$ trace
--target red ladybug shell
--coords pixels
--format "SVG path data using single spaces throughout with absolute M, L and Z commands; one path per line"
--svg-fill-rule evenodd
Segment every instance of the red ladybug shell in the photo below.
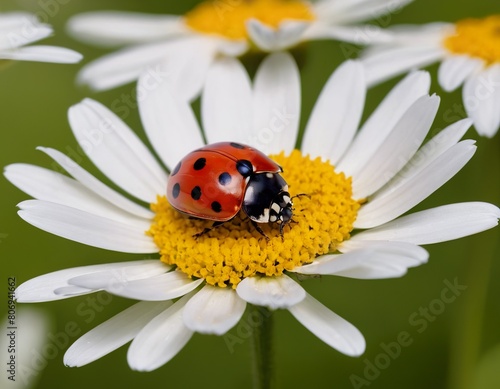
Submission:
M 167 188 L 167 199 L 172 206 L 179 211 L 195 217 L 216 221 L 227 221 L 234 217 L 239 211 L 243 201 L 248 180 L 251 175 L 262 172 L 277 173 L 282 171 L 281 167 L 261 152 L 249 146 L 232 142 L 221 142 L 208 145 L 192 152 L 185 156 L 176 166 L 169 177 Z

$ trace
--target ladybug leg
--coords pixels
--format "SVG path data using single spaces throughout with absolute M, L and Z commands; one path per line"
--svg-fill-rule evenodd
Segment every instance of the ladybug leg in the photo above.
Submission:
M 280 237 L 281 235 L 281 240 L 284 241 L 283 232 L 283 230 L 285 226 L 288 223 L 283 223 L 283 222 L 279 225 Z
M 193 235 L 194 238 L 196 239 L 212 230 L 213 229 L 223 224 L 225 222 L 221 221 L 217 221 L 213 223 L 211 227 L 208 227 L 206 228 L 201 232 Z
M 271 239 L 264 233 L 264 232 L 258 224 L 258 223 L 253 220 L 250 219 L 251 222 L 255 229 L 268 241 Z

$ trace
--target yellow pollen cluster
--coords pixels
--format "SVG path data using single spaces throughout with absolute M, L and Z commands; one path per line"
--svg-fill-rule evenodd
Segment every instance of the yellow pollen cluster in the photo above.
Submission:
M 160 250 L 161 260 L 167 264 L 176 265 L 177 269 L 192 277 L 205 279 L 208 284 L 223 287 L 235 287 L 243 278 L 255 275 L 275 276 L 301 265 L 312 262 L 317 256 L 334 251 L 339 243 L 349 238 L 360 204 L 352 198 L 351 179 L 335 172 L 334 167 L 318 158 L 313 160 L 296 150 L 289 156 L 282 154 L 270 157 L 284 168 L 283 178 L 288 182 L 290 195 L 307 194 L 293 199 L 294 207 L 293 222 L 285 226 L 283 237 L 279 233 L 279 224 L 259 224 L 270 239 L 266 240 L 253 226 L 242 212 L 233 219 L 196 238 L 192 236 L 213 225 L 211 221 L 188 218 L 171 207 L 164 196 L 159 196 L 157 203 L 152 204 L 151 208 L 156 214 L 152 225 L 147 234 L 152 236 Z
M 200 4 L 190 11 L 185 16 L 185 22 L 187 26 L 199 32 L 210 34 L 216 34 L 221 35 L 227 38 L 236 40 L 248 38 L 245 22 L 251 18 L 254 18 L 271 27 L 276 28 L 285 20 L 314 20 L 315 18 L 310 6 L 307 2 L 299 0 L 251 0 L 229 1 L 206 1 Z
M 500 15 L 493 15 L 482 19 L 466 19 L 456 23 L 455 33 L 445 38 L 444 43 L 445 47 L 450 51 L 457 54 L 465 54 L 483 59 L 489 65 L 496 62 L 500 62 Z

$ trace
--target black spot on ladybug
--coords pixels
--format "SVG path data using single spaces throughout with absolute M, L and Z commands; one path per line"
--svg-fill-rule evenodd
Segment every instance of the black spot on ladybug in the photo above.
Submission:
M 224 186 L 229 184 L 230 183 L 232 179 L 230 174 L 226 172 L 222 173 L 221 173 L 218 178 L 220 184 Z
M 231 146 L 235 148 L 242 149 L 243 149 L 246 147 L 242 145 L 234 142 L 231 142 L 230 145 Z
M 206 159 L 204 158 L 200 158 L 196 160 L 193 166 L 195 170 L 200 170 L 204 168 L 206 164 Z
M 211 203 L 211 208 L 214 212 L 218 213 L 221 212 L 222 208 L 220 203 L 216 201 L 215 201 Z
M 238 160 L 236 163 L 236 167 L 238 171 L 243 177 L 247 177 L 251 175 L 253 172 L 253 167 L 250 161 L 246 160 Z
M 179 162 L 175 167 L 173 171 L 171 172 L 171 176 L 173 176 L 178 173 L 178 172 L 180 169 L 182 162 Z
M 192 190 L 191 193 L 191 197 L 195 200 L 199 200 L 201 196 L 201 188 L 199 186 L 195 186 Z
M 177 183 L 173 186 L 172 193 L 173 197 L 176 198 L 179 196 L 180 192 L 180 187 L 179 183 Z

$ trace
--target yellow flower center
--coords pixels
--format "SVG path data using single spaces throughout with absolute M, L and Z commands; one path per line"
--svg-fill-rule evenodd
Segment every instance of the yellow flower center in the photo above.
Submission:
M 304 194 L 308 195 L 294 198 L 294 210 L 293 221 L 284 228 L 283 237 L 279 233 L 279 226 L 275 223 L 259 224 L 270 240 L 267 240 L 259 233 L 242 212 L 233 219 L 197 238 L 192 237 L 214 223 L 207 220 L 191 219 L 172 208 L 164 196 L 159 196 L 157 203 L 152 204 L 151 208 L 156 214 L 152 225 L 147 234 L 151 235 L 159 248 L 162 261 L 168 264 L 177 265 L 177 269 L 192 277 L 203 278 L 209 284 L 222 287 L 230 286 L 234 288 L 242 279 L 255 275 L 276 276 L 301 265 L 312 262 L 317 256 L 335 251 L 337 246 L 345 240 L 349 239 L 360 203 L 352 199 L 351 179 L 345 177 L 344 173 L 336 173 L 333 166 L 319 158 L 312 160 L 295 149 L 288 157 L 282 153 L 270 157 L 284 168 L 283 178 L 287 181 L 291 195 Z
M 186 25 L 196 31 L 208 34 L 218 34 L 230 39 L 240 40 L 248 38 L 246 27 L 246 21 L 252 18 L 254 18 L 273 28 L 277 28 L 284 20 L 300 20 L 307 21 L 314 20 L 315 17 L 308 2 L 297 0 L 248 0 L 232 1 L 214 0 L 201 3 L 185 15 L 185 21 Z
M 457 54 L 467 54 L 474 57 L 478 57 L 486 61 L 488 65 L 496 62 L 500 62 L 500 15 L 493 15 L 482 19 L 466 19 L 456 23 L 455 33 L 445 38 L 444 43 L 445 47 L 450 51 Z

